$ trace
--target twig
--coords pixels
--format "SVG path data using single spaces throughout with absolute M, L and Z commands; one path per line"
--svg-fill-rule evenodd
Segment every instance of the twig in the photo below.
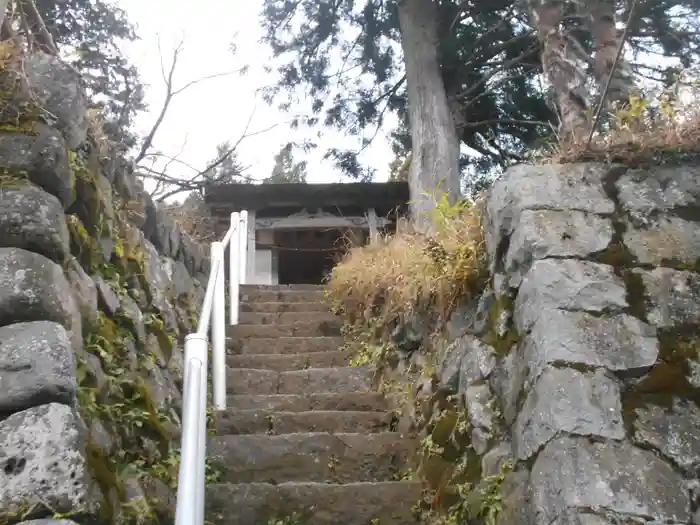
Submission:
M 176 90 L 173 85 L 175 72 L 177 67 L 179 57 L 185 40 L 183 38 L 174 49 L 172 61 L 169 71 L 166 72 L 165 66 L 163 62 L 163 56 L 159 39 L 158 45 L 161 61 L 161 71 L 166 87 L 166 94 L 163 104 L 154 124 L 150 131 L 146 136 L 143 141 L 140 149 L 134 160 L 138 165 L 148 154 L 148 152 L 152 146 L 154 138 L 162 123 L 172 102 L 173 98 L 195 85 L 204 81 L 241 72 L 241 69 L 232 71 L 212 74 L 191 81 Z
M 35 35 L 40 44 L 44 47 L 46 51 L 53 55 L 58 56 L 58 49 L 51 34 L 48 30 L 33 0 L 21 0 L 20 7 L 21 11 L 26 14 L 29 20 L 34 27 L 37 34 Z M 26 5 L 27 11 L 23 10 Z
M 617 51 L 615 58 L 612 65 L 603 91 L 601 95 L 588 138 L 585 145 L 585 149 L 588 149 L 590 145 L 602 112 L 602 109 L 616 69 L 623 50 L 625 42 L 628 36 L 631 23 L 633 19 L 634 12 L 637 5 L 637 0 L 632 0 L 628 17 Z

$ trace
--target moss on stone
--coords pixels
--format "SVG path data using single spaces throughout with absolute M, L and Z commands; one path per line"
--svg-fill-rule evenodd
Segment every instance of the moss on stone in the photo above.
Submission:
M 700 338 L 695 327 L 686 330 L 663 331 L 659 334 L 660 346 L 660 353 L 657 361 L 648 374 L 635 385 L 624 392 L 622 396 L 622 403 L 624 423 L 628 433 L 633 433 L 636 416 L 636 410 L 650 405 L 655 405 L 670 409 L 673 405 L 675 399 L 684 398 L 700 403 L 700 388 L 689 380 L 691 372 L 688 361 L 698 361 L 700 357 Z
M 75 214 L 68 214 L 66 217 L 70 238 L 71 252 L 78 260 L 82 266 L 90 272 L 97 270 L 103 259 L 101 251 L 98 245 L 91 236 L 82 221 Z
M 29 178 L 29 173 L 25 170 L 17 170 L 4 167 L 0 169 L 0 188 L 21 188 L 32 184 Z
M 492 307 L 488 310 L 485 334 L 481 338 L 483 342 L 493 347 L 498 356 L 506 356 L 511 350 L 520 340 L 520 336 L 512 320 L 512 314 L 514 301 L 509 297 L 503 295 L 495 297 Z M 505 316 L 506 324 L 502 327 L 500 326 Z
M 168 516 L 165 502 L 139 498 L 126 501 L 125 476 L 159 478 L 174 490 L 177 476 L 176 459 L 172 443 L 176 426 L 170 414 L 161 412 L 148 383 L 142 376 L 154 364 L 151 355 L 144 351 L 137 352 L 137 363 L 132 362 L 134 354 L 128 350 L 136 344 L 134 323 L 122 314 L 111 317 L 100 311 L 95 327 L 88 328 L 85 337 L 85 350 L 99 358 L 106 378 L 104 388 L 98 388 L 96 379 L 82 359 L 78 367 L 79 390 L 78 403 L 80 411 L 88 426 L 99 421 L 115 440 L 115 453 L 110 455 L 101 446 L 91 441 L 87 445 L 88 467 L 105 495 L 99 518 L 102 523 L 137 524 L 159 522 L 159 516 Z M 68 217 L 72 248 L 84 267 L 103 278 L 119 296 L 129 294 L 134 270 L 140 274 L 136 282 L 144 284 L 145 255 L 142 248 L 127 247 L 123 234 L 127 229 L 114 209 L 118 227 L 108 233 L 116 237 L 115 248 L 109 261 L 103 258 L 98 238 L 104 234 L 105 204 L 94 177 L 73 161 L 73 170 L 83 186 L 81 193 L 89 186 L 96 190 L 91 195 L 94 200 L 81 208 L 83 216 L 93 225 L 88 227 L 76 214 Z M 174 343 L 159 312 L 146 310 L 144 314 L 144 324 L 148 332 L 155 335 L 163 353 L 171 354 Z

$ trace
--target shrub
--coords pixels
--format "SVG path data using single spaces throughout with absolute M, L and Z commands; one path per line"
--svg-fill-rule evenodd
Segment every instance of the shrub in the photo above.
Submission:
M 347 325 L 359 327 L 375 322 L 385 325 L 416 310 L 432 309 L 444 320 L 461 299 L 479 293 L 483 288 L 487 275 L 487 268 L 482 225 L 482 203 L 461 202 L 452 206 L 443 194 L 433 213 L 434 230 L 428 235 L 406 227 L 392 236 L 387 236 L 370 245 L 352 249 L 348 254 L 332 271 L 327 288 L 327 297 L 331 300 L 335 312 L 344 317 Z

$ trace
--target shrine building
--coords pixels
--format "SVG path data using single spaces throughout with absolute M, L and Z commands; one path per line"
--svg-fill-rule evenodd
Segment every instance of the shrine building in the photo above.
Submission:
M 397 221 L 408 214 L 409 191 L 407 182 L 381 183 L 283 184 L 242 184 L 212 185 L 205 189 L 205 200 L 213 216 L 218 219 L 219 234 L 223 235 L 229 226 L 231 213 L 246 210 L 248 214 L 247 284 L 271 285 L 286 284 L 321 284 L 336 262 L 345 254 L 349 247 L 365 244 L 381 233 L 395 230 Z

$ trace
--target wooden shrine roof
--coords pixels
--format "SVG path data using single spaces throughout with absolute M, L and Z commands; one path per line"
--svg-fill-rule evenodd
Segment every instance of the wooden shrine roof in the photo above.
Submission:
M 319 208 L 364 209 L 374 208 L 380 216 L 384 216 L 397 209 L 405 209 L 409 199 L 409 190 L 407 182 L 396 182 L 372 183 L 357 182 L 353 183 L 307 184 L 290 183 L 286 184 L 216 184 L 205 188 L 205 200 L 214 215 L 221 217 L 227 217 L 233 212 L 244 210 L 273 212 L 277 209 L 281 211 L 292 208 L 303 208 L 314 210 Z

